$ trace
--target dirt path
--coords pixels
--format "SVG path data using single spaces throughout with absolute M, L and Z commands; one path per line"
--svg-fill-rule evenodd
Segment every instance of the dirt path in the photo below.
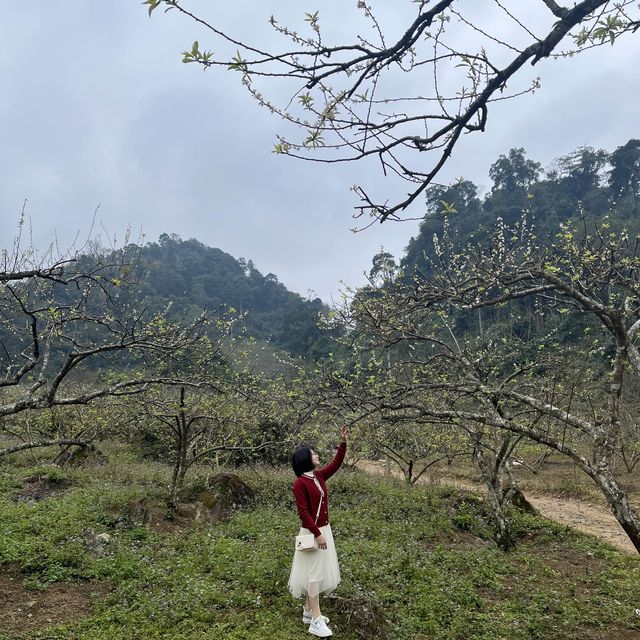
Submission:
M 547 495 L 541 495 L 527 494 L 526 497 L 542 516 L 597 537 L 625 552 L 635 555 L 637 552 L 622 528 L 606 507 L 578 499 L 564 498 L 559 498 Z M 457 478 L 449 478 L 444 476 L 439 478 L 439 483 L 477 492 L 483 492 L 484 488 L 481 485 L 463 481 Z M 384 463 L 367 462 L 358 465 L 369 473 L 385 473 Z
M 622 550 L 631 554 L 637 554 L 635 548 L 622 528 L 612 514 L 607 511 L 605 507 L 601 507 L 592 503 L 574 499 L 561 499 L 548 496 L 536 496 L 530 495 L 528 499 L 541 515 L 574 528 L 583 532 L 593 535 Z

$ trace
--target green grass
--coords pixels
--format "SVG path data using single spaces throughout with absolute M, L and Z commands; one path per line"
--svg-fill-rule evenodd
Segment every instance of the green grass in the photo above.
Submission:
M 56 628 L 39 629 L 23 637 L 42 640 L 224 640 L 267 639 L 292 640 L 308 636 L 300 620 L 300 604 L 286 592 L 294 536 L 298 523 L 291 494 L 292 477 L 288 472 L 246 472 L 242 475 L 259 493 L 253 509 L 236 513 L 227 524 L 159 533 L 112 516 L 119 510 L 145 496 L 161 507 L 169 471 L 161 465 L 144 465 L 128 454 L 116 452 L 109 466 L 63 471 L 29 467 L 25 462 L 0 468 L 0 564 L 20 567 L 29 589 L 45 589 L 56 581 L 109 581 L 110 595 L 95 605 L 91 616 Z M 338 546 L 343 582 L 334 596 L 323 601 L 336 638 L 387 637 L 394 640 L 508 640 L 616 637 L 616 630 L 637 631 L 640 637 L 640 619 L 632 611 L 640 605 L 640 561 L 574 531 L 514 513 L 514 525 L 521 542 L 514 552 L 502 554 L 491 541 L 490 518 L 481 499 L 449 490 L 416 487 L 408 490 L 400 482 L 343 472 L 330 481 L 332 525 Z M 68 489 L 58 496 L 36 504 L 13 503 L 8 497 L 33 473 L 56 473 L 55 482 L 66 482 Z M 86 552 L 82 537 L 87 528 L 112 535 L 107 556 L 95 560 Z M 366 635 L 366 625 L 375 622 L 383 628 L 379 636 Z M 192 484 L 194 492 L 201 480 L 196 472 Z

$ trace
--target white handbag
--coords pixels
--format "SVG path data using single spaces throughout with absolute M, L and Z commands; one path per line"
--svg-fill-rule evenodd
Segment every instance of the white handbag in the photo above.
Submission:
M 315 536 L 312 534 L 304 534 L 295 536 L 295 547 L 296 551 L 309 551 L 318 549 L 318 547 Z
M 319 549 L 316 538 L 313 534 L 303 534 L 295 536 L 295 551 L 313 551 Z M 314 523 L 317 523 L 319 517 L 323 496 L 322 492 L 321 495 L 316 516 Z

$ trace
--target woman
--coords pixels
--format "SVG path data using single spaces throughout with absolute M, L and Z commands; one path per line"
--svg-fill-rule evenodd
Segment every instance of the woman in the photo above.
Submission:
M 318 548 L 313 550 L 295 551 L 289 582 L 289 589 L 293 596 L 299 598 L 305 595 L 305 604 L 303 608 L 303 623 L 309 624 L 309 632 L 319 637 L 328 637 L 333 634 L 327 625 L 329 619 L 321 615 L 319 597 L 321 593 L 328 593 L 334 590 L 340 582 L 340 572 L 328 515 L 328 496 L 325 482 L 340 468 L 345 456 L 348 436 L 348 429 L 344 426 L 341 430 L 341 443 L 333 460 L 323 468 L 319 468 L 320 464 L 318 455 L 309 447 L 302 447 L 296 450 L 292 459 L 293 468 L 297 478 L 294 483 L 293 490 L 301 524 L 300 535 L 313 533 Z

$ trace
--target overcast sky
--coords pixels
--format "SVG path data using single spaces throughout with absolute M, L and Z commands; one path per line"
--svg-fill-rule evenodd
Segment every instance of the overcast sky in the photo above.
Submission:
M 381 245 L 399 258 L 418 222 L 387 223 L 356 234 L 351 233 L 354 196 L 348 188 L 356 182 L 374 179 L 382 189 L 386 184 L 371 166 L 344 165 L 331 167 L 305 163 L 270 153 L 281 123 L 248 99 L 234 73 L 208 72 L 181 63 L 180 52 L 198 38 L 202 46 L 216 50 L 218 44 L 176 13 L 148 15 L 139 0 L 0 0 L 0 83 L 0 209 L 2 218 L 0 248 L 11 244 L 25 197 L 36 244 L 43 247 L 57 237 L 62 247 L 87 234 L 96 206 L 98 231 L 122 241 L 129 226 L 135 239 L 155 240 L 165 232 L 196 239 L 236 256 L 251 259 L 263 274 L 272 272 L 288 287 L 304 295 L 311 291 L 327 300 L 338 295 L 342 281 L 357 286 Z M 546 165 L 583 144 L 611 150 L 640 134 L 638 119 L 640 35 L 569 60 L 543 63 L 528 75 L 541 75 L 543 87 L 533 96 L 499 104 L 490 114 L 487 133 L 469 137 L 457 150 L 440 180 L 449 180 L 462 175 L 487 189 L 489 165 L 515 145 L 525 147 L 530 157 Z M 325 0 L 312 4 L 298 0 L 215 2 L 200 0 L 189 4 L 217 24 L 247 38 L 270 38 L 267 19 L 271 13 L 289 19 L 319 8 L 329 22 L 338 15 L 335 35 L 350 34 L 356 0 Z M 400 29 L 406 0 L 378 3 L 391 31 Z M 539 0 L 505 0 L 525 14 L 542 4 Z

